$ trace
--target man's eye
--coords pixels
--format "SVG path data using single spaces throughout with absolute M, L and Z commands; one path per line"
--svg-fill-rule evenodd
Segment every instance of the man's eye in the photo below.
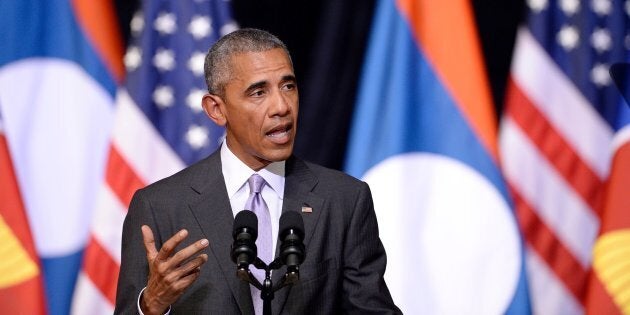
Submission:
M 294 90 L 296 87 L 297 86 L 293 83 L 288 83 L 284 85 L 283 84 L 283 89 L 286 90 Z
M 264 91 L 262 90 L 256 90 L 252 92 L 251 95 L 252 96 L 256 96 L 256 97 L 264 95 Z

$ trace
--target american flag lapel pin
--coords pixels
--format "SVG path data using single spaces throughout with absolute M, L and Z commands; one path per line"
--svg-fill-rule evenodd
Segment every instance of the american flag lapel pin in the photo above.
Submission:
M 305 205 L 306 206 L 302 206 L 302 213 L 312 213 L 313 211 L 314 210 L 310 207 Z

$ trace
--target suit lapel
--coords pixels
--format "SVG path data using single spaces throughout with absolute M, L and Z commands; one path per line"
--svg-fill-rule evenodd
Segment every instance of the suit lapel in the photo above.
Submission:
M 282 213 L 289 211 L 295 211 L 301 214 L 304 221 L 305 235 L 304 245 L 308 248 L 311 239 L 321 212 L 323 208 L 324 199 L 311 192 L 318 183 L 316 176 L 310 170 L 302 160 L 293 157 L 286 161 L 286 171 L 285 188 Z M 284 306 L 291 287 L 289 286 L 276 292 L 274 300 L 272 302 L 272 310 L 276 313 L 280 313 Z M 279 283 L 287 269 L 283 267 L 272 274 L 272 280 L 274 284 Z M 302 213 L 302 207 L 311 207 L 313 212 L 307 213 Z M 279 256 L 281 240 L 278 240 L 276 248 L 276 256 Z
M 236 265 L 231 261 L 230 250 L 232 242 L 232 228 L 234 220 L 222 173 L 219 149 L 204 162 L 203 171 L 196 173 L 191 182 L 191 187 L 199 196 L 189 203 L 190 208 L 210 244 L 210 249 L 239 306 L 241 314 L 252 314 L 253 306 L 250 293 L 249 285 L 236 277 Z

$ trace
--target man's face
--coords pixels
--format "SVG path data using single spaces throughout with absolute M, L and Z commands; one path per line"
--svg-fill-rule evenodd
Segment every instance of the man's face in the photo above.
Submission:
M 251 52 L 234 55 L 231 59 L 232 71 L 231 80 L 225 85 L 224 96 L 219 102 L 219 107 L 225 119 L 227 145 L 236 156 L 252 169 L 259 170 L 272 162 L 286 160 L 292 153 L 296 130 L 298 107 L 298 93 L 296 81 L 291 62 L 283 49 L 278 48 L 262 52 Z

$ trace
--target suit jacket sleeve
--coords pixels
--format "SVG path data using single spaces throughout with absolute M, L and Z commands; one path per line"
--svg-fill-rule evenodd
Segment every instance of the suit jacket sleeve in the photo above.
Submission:
M 142 289 L 146 286 L 149 270 L 140 227 L 144 224 L 150 226 L 156 239 L 156 244 L 160 244 L 159 236 L 152 218 L 150 209 L 150 205 L 142 196 L 141 191 L 137 191 L 132 200 L 129 209 L 123 225 L 121 263 L 117 289 L 115 314 L 138 314 L 137 307 L 137 301 L 138 295 Z
M 362 182 L 355 206 L 351 214 L 349 227 L 346 233 L 343 256 L 344 261 L 343 272 L 343 309 L 350 314 L 400 314 L 401 312 L 394 303 L 383 278 L 386 265 L 386 256 L 384 248 L 379 238 L 377 221 L 374 209 L 371 193 L 368 185 Z

